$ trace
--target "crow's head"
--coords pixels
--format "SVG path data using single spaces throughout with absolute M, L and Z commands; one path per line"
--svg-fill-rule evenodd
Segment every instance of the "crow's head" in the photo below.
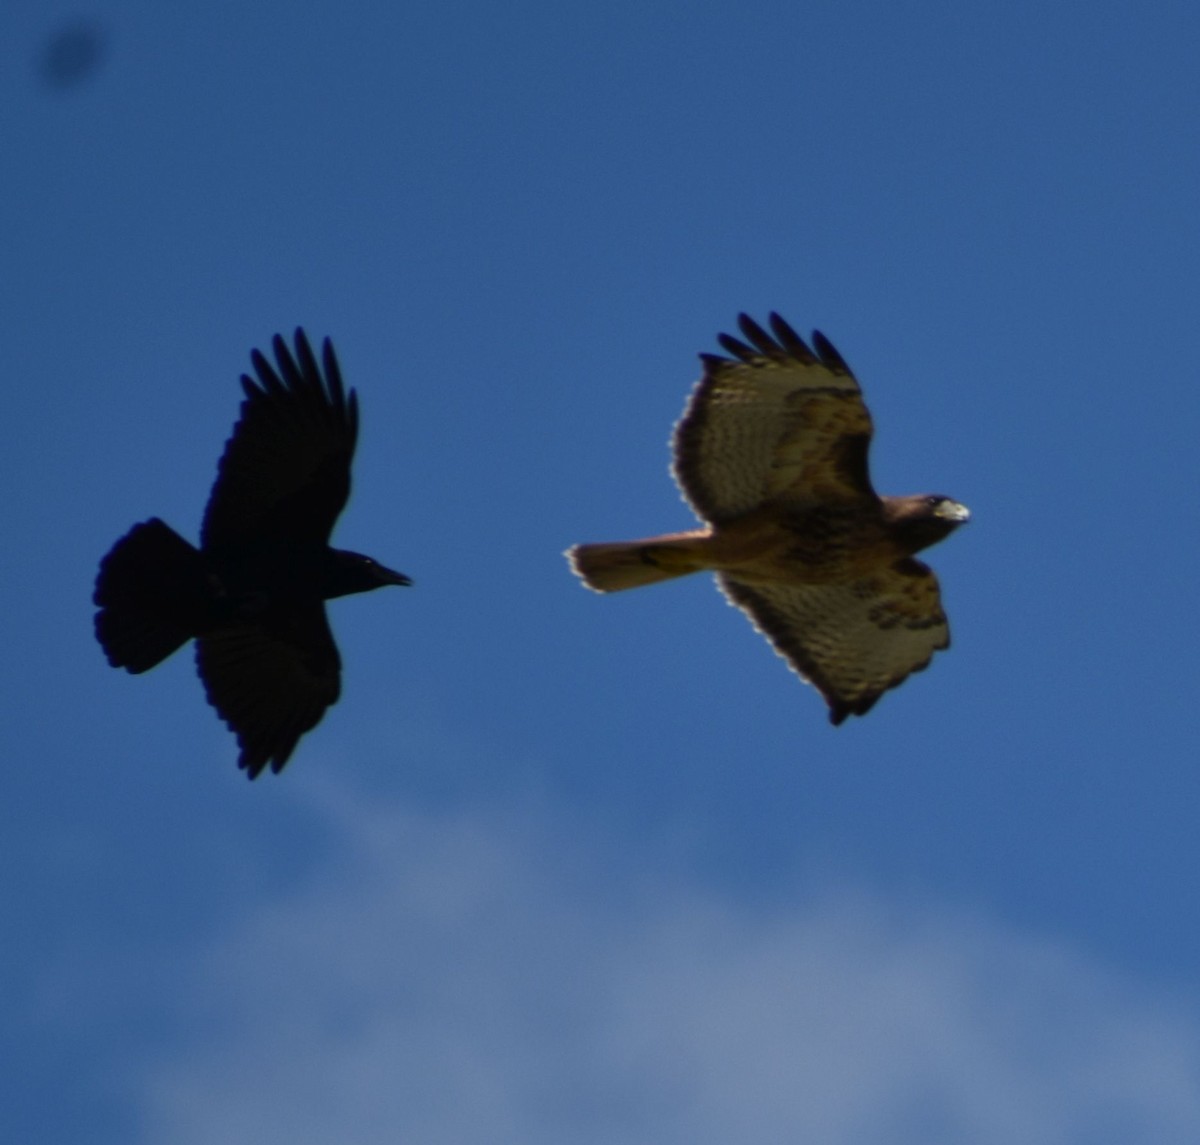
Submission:
M 412 584 L 412 579 L 402 573 L 389 569 L 370 557 L 348 550 L 330 550 L 330 561 L 326 572 L 324 593 L 324 599 L 369 591 L 389 585 L 407 586 Z

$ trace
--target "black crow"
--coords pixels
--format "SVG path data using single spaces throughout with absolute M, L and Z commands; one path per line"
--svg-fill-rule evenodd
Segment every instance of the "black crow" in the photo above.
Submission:
M 157 517 L 134 526 L 102 560 L 94 594 L 96 635 L 110 664 L 136 674 L 147 671 L 194 637 L 198 671 L 211 705 L 236 735 L 241 749 L 239 763 L 252 780 L 269 765 L 276 774 L 284 767 L 301 736 L 315 726 L 340 694 L 340 658 L 326 616 L 324 600 L 389 585 L 410 585 L 410 578 L 357 553 L 329 547 L 334 523 L 347 502 L 358 427 L 357 395 L 345 392 L 332 344 L 325 338 L 319 365 L 302 329 L 296 329 L 294 356 L 279 335 L 272 340 L 277 369 L 257 350 L 250 355 L 258 380 L 242 374 L 242 413 L 225 448 L 204 517 L 198 550 Z

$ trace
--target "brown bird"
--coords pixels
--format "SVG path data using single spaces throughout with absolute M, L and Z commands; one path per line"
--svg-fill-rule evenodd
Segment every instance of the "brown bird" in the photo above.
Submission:
M 949 630 L 934 572 L 912 555 L 945 538 L 970 517 L 966 507 L 940 494 L 879 497 L 867 472 L 872 423 L 856 379 L 835 347 L 817 331 L 811 349 L 777 313 L 770 314 L 770 334 L 744 313 L 738 320 L 745 342 L 722 333 L 718 340 L 730 357 L 701 353 L 704 371 L 673 434 L 674 477 L 705 528 L 628 542 L 577 545 L 566 553 L 574 571 L 596 592 L 615 592 L 710 569 L 728 600 L 743 610 L 800 677 L 815 686 L 826 700 L 832 724 L 867 712 L 884 692 L 928 665 L 934 653 L 949 646 Z
M 324 600 L 412 581 L 361 554 L 331 548 L 328 543 L 335 522 L 349 498 L 351 465 L 359 426 L 355 391 L 346 393 L 331 342 L 325 339 L 320 366 L 302 330 L 296 330 L 294 357 L 280 335 L 272 340 L 277 369 L 257 350 L 250 355 L 258 380 L 242 375 L 242 413 L 226 446 L 202 524 L 198 550 L 157 517 L 134 526 L 102 560 L 95 590 L 95 632 L 110 664 L 138 674 L 152 668 L 194 637 L 198 670 L 209 701 L 239 740 L 239 764 L 253 780 L 268 765 L 278 774 L 302 737 L 340 696 L 340 657 L 326 618 Z

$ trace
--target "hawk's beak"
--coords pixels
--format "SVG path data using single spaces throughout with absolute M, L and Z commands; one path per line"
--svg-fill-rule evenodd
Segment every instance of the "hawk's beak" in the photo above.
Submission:
M 970 518 L 970 511 L 965 505 L 951 501 L 945 501 L 938 505 L 934 514 L 956 524 L 966 523 Z

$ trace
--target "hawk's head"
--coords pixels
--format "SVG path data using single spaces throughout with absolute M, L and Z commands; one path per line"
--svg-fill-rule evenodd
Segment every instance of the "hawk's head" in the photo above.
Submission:
M 921 494 L 883 498 L 885 520 L 894 537 L 905 552 L 911 555 L 946 538 L 951 532 L 970 518 L 970 513 L 966 506 L 940 494 Z

